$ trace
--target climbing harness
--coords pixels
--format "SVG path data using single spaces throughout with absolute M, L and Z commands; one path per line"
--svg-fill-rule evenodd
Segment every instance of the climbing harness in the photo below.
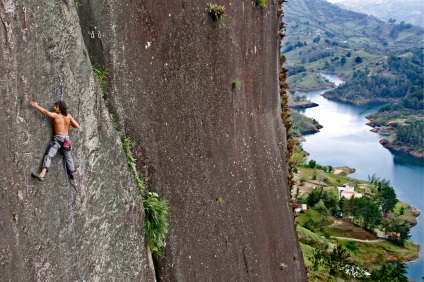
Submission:
M 23 7 L 24 20 L 24 24 L 22 25 L 24 25 L 24 29 L 27 29 L 27 14 L 26 7 Z
M 74 244 L 75 256 L 76 261 L 78 270 L 78 281 L 80 282 L 84 281 L 82 279 L 80 266 L 78 250 L 76 242 L 76 239 L 74 223 L 74 217 L 72 203 L 70 187 L 69 182 L 69 177 L 65 157 L 63 157 L 64 168 L 66 177 L 66 181 L 68 192 L 68 198 L 70 210 L 71 223 L 72 227 L 73 240 Z

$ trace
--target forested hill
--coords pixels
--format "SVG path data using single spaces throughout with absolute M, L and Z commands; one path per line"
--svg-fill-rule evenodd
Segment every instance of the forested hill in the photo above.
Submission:
M 298 89 L 305 85 L 312 89 L 321 87 L 316 78 L 319 72 L 332 73 L 344 78 L 346 82 L 336 90 L 327 92 L 324 96 L 358 104 L 380 101 L 387 102 L 376 115 L 372 116 L 373 125 L 379 127 L 385 133 L 396 133 L 398 129 L 392 125 L 408 126 L 415 120 L 422 120 L 424 107 L 423 94 L 423 63 L 424 29 L 402 22 L 398 24 L 385 22 L 374 17 L 346 10 L 323 0 L 289 0 L 285 5 L 286 32 L 287 36 L 283 42 L 281 52 L 286 58 L 285 68 L 294 75 L 288 78 L 289 87 Z M 393 135 L 385 144 L 393 142 L 403 147 L 402 151 L 409 151 L 411 147 L 421 155 L 424 150 L 415 144 L 400 142 Z
M 362 49 L 367 52 L 374 53 L 406 49 L 418 46 L 424 42 L 423 37 L 424 30 L 406 23 L 392 24 L 386 23 L 380 20 L 375 17 L 343 9 L 324 0 L 289 0 L 284 6 L 285 18 L 287 29 L 286 47 L 294 44 L 298 41 L 302 43 L 312 40 L 318 36 L 324 41 L 325 39 L 329 40 L 332 46 L 343 45 L 340 47 Z

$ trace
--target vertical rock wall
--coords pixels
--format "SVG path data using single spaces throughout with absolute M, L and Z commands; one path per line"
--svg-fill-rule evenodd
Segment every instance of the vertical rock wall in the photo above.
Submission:
M 97 79 L 92 75 L 91 64 L 82 37 L 74 1 L 28 1 L 0 0 L 0 157 L 2 165 L 0 175 L 0 281 L 75 281 L 80 278 L 86 281 L 153 281 L 154 277 L 148 267 L 143 231 L 141 197 L 127 165 L 118 134 L 111 124 L 108 113 L 104 105 Z M 44 183 L 31 178 L 30 171 L 39 171 L 43 153 L 52 135 L 51 121 L 29 106 L 29 101 L 36 100 L 42 106 L 51 110 L 54 102 L 59 99 L 59 75 L 64 79 L 64 99 L 68 103 L 71 113 L 81 126 L 80 130 L 70 130 L 73 146 L 73 155 L 78 168 L 78 178 L 71 182 L 71 200 L 74 210 L 76 241 L 79 253 L 80 277 L 75 257 L 65 176 L 60 155 L 56 157 Z M 23 10 L 24 6 L 26 10 L 26 29 Z
M 49 110 L 59 97 L 59 75 L 63 78 L 66 101 L 82 129 L 70 131 L 79 177 L 71 184 L 79 262 L 82 278 L 87 281 L 151 281 L 155 279 L 149 267 L 142 227 L 143 218 L 140 194 L 128 169 L 119 137 L 109 119 L 109 110 L 116 116 L 121 130 L 135 141 L 138 166 L 146 178 L 149 187 L 171 203 L 170 229 L 163 257 L 156 262 L 156 277 L 164 281 L 306 281 L 302 259 L 294 228 L 287 184 L 286 138 L 280 115 L 278 80 L 278 2 L 269 0 L 265 8 L 256 7 L 253 1 L 218 1 L 227 8 L 228 16 L 222 25 L 213 22 L 206 12 L 207 1 L 170 0 L 166 1 L 130 1 L 94 0 L 32 1 L 0 0 L 0 105 L 0 156 L 3 163 L 0 175 L 0 281 L 75 281 L 78 277 L 65 178 L 60 157 L 55 158 L 46 180 L 42 183 L 30 178 L 30 171 L 39 169 L 44 150 L 52 135 L 50 120 L 28 106 L 33 99 Z M 104 65 L 109 71 L 105 94 L 108 104 L 106 110 L 97 79 L 92 75 L 91 64 Z M 26 28 L 22 7 L 26 8 Z
M 208 1 L 169 0 L 165 1 L 138 1 L 84 0 L 79 10 L 82 32 L 93 63 L 102 64 L 110 70 L 106 94 L 110 109 L 116 117 L 122 131 L 135 141 L 138 166 L 146 178 L 150 189 L 169 201 L 171 208 L 170 229 L 163 258 L 157 262 L 158 277 L 164 281 L 306 281 L 302 258 L 294 227 L 287 181 L 287 162 L 285 158 L 286 136 L 280 117 L 278 73 L 278 1 L 268 0 L 265 8 L 257 7 L 252 0 L 228 1 L 215 1 L 226 7 L 227 17 L 221 26 L 213 22 L 207 12 Z M 240 88 L 232 86 L 239 83 Z

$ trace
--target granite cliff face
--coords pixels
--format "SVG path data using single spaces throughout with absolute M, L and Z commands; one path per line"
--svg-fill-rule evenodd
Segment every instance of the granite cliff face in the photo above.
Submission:
M 115 281 L 148 281 L 152 274 L 148 267 L 148 258 L 143 235 L 143 211 L 140 193 L 136 187 L 135 181 L 128 169 L 118 134 L 111 124 L 107 110 L 104 105 L 97 79 L 93 76 L 90 62 L 82 37 L 74 2 L 58 1 L 38 1 L 25 7 L 27 12 L 27 29 L 23 27 L 24 19 L 22 3 L 6 0 L 0 3 L 0 56 L 1 145 L 0 154 L 2 162 L 0 191 L 0 281 L 74 281 L 79 277 L 75 257 L 65 176 L 60 155 L 55 158 L 46 179 L 43 183 L 31 178 L 30 172 L 39 170 L 43 153 L 52 136 L 51 121 L 29 106 L 30 101 L 35 100 L 48 109 L 52 109 L 53 103 L 59 99 L 59 75 L 63 76 L 64 98 L 70 108 L 70 112 L 81 125 L 81 130 L 70 130 L 73 146 L 73 154 L 80 174 L 71 187 L 75 223 L 76 241 L 78 246 L 82 277 L 85 281 L 109 281 L 112 275 Z
M 286 142 L 285 129 L 280 117 L 278 42 L 278 3 L 269 0 L 265 8 L 258 7 L 251 1 L 218 1 L 228 9 L 224 26 L 219 26 L 207 15 L 207 1 L 110 1 L 86 0 L 75 3 L 71 1 L 40 1 L 26 5 L 28 28 L 24 28 L 23 6 L 19 1 L 3 0 L 0 4 L 0 47 L 2 51 L 0 73 L 1 103 L 1 156 L 3 161 L 0 206 L 0 263 L 2 281 L 72 281 L 78 278 L 69 214 L 66 184 L 60 158 L 56 157 L 45 183 L 30 178 L 29 171 L 38 169 L 44 150 L 51 136 L 49 121 L 27 105 L 34 99 L 47 108 L 58 98 L 58 74 L 63 77 L 67 102 L 73 115 L 81 125 L 81 129 L 70 131 L 80 176 L 72 184 L 72 200 L 75 216 L 75 230 L 82 276 L 87 281 L 306 281 L 302 257 L 294 228 L 287 179 Z M 148 188 L 169 201 L 171 209 L 170 228 L 163 257 L 155 262 L 155 274 L 151 268 L 143 234 L 143 211 L 141 197 L 127 166 L 120 139 L 109 117 L 111 113 L 115 117 L 119 130 L 134 141 L 138 168 L 146 180 Z M 104 89 L 104 98 L 90 65 L 104 66 L 109 73 Z

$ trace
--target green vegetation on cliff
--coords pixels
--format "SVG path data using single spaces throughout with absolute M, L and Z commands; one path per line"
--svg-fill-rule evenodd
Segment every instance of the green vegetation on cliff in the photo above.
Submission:
M 130 138 L 124 138 L 123 142 L 123 146 L 127 159 L 128 166 L 130 167 L 138 186 L 143 199 L 143 206 L 145 215 L 144 230 L 148 247 L 149 249 L 156 257 L 162 255 L 162 252 L 165 245 L 165 237 L 168 232 L 169 221 L 168 221 L 170 209 L 168 201 L 164 199 L 160 199 L 158 194 L 150 192 L 146 194 L 146 187 L 144 182 L 140 177 L 136 165 L 136 160 L 132 153 L 133 143 Z

